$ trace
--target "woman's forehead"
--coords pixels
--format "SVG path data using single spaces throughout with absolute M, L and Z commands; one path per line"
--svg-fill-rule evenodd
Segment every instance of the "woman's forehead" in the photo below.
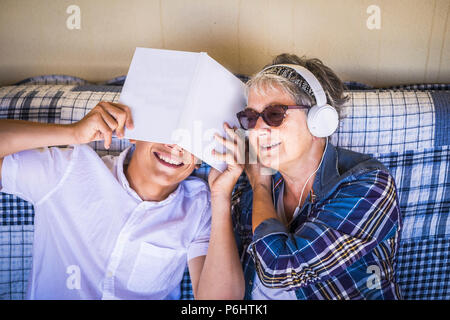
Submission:
M 279 87 L 272 86 L 265 88 L 250 88 L 248 96 L 248 107 L 256 108 L 259 107 L 263 107 L 271 105 L 291 105 L 295 104 L 295 101 L 289 93 Z

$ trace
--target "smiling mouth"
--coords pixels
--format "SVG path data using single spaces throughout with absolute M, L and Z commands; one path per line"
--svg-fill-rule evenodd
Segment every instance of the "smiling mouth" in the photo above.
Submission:
M 184 163 L 178 160 L 175 160 L 170 157 L 169 157 L 157 152 L 153 152 L 155 156 L 161 164 L 171 168 L 178 168 L 183 166 L 184 164 Z
M 278 143 L 266 144 L 260 144 L 260 149 L 265 151 L 269 151 L 278 147 L 281 143 L 282 142 L 276 142 Z

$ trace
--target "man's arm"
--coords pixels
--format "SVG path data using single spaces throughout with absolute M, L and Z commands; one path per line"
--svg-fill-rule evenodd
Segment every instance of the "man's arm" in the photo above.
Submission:
M 72 125 L 65 125 L 41 123 L 19 120 L 12 120 L 7 119 L 3 120 L 0 120 L 0 141 L 3 141 L 0 145 L 0 158 L 22 151 L 41 147 L 73 144 L 77 143 L 75 132 L 75 127 Z
M 231 212 L 231 198 L 232 190 L 243 170 L 242 159 L 245 159 L 240 148 L 242 140 L 229 125 L 225 123 L 224 128 L 231 140 L 216 135 L 215 138 L 231 152 L 224 154 L 212 151 L 216 159 L 227 162 L 227 168 L 221 173 L 213 167 L 207 177 L 211 192 L 211 232 L 207 256 L 192 259 L 189 263 L 189 269 L 192 280 L 195 299 L 243 299 L 245 291 L 245 284 L 243 272 L 233 231 Z
M 230 299 L 235 300 L 243 298 L 245 289 L 243 273 L 237 249 L 232 226 L 230 198 L 224 197 L 216 197 L 212 196 L 212 210 L 211 233 L 207 256 L 202 256 L 189 260 L 189 270 L 193 287 L 194 297 L 197 299 Z
M 131 113 L 128 107 L 120 104 L 104 102 L 100 102 L 97 106 L 92 109 L 83 119 L 73 124 L 62 125 L 60 124 L 51 124 L 17 120 L 4 119 L 0 120 L 0 160 L 0 179 L 1 177 L 1 170 L 4 157 L 18 152 L 42 147 L 86 143 L 97 140 L 105 140 L 105 147 L 108 149 L 111 143 L 114 130 L 119 138 L 123 137 L 125 124 L 129 128 L 133 128 Z
M 22 151 L 46 146 L 59 145 L 64 145 L 76 143 L 74 132 L 74 127 L 71 125 L 66 125 L 39 123 L 20 120 L 10 120 L 4 119 L 0 121 L 0 180 L 1 182 L 2 174 L 3 158 L 8 155 Z

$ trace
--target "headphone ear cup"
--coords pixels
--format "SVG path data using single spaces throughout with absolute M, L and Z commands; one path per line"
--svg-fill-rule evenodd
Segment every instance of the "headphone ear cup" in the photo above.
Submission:
M 338 126 L 339 119 L 338 114 L 335 108 L 328 104 L 323 106 L 315 106 L 310 109 L 308 113 L 307 119 L 307 123 L 309 130 L 313 136 L 321 138 L 330 136 L 335 132 Z

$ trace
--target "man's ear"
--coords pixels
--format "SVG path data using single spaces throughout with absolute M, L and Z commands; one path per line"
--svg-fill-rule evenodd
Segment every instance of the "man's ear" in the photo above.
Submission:
M 200 158 L 194 156 L 195 165 L 195 169 L 199 169 L 201 165 L 203 162 Z

